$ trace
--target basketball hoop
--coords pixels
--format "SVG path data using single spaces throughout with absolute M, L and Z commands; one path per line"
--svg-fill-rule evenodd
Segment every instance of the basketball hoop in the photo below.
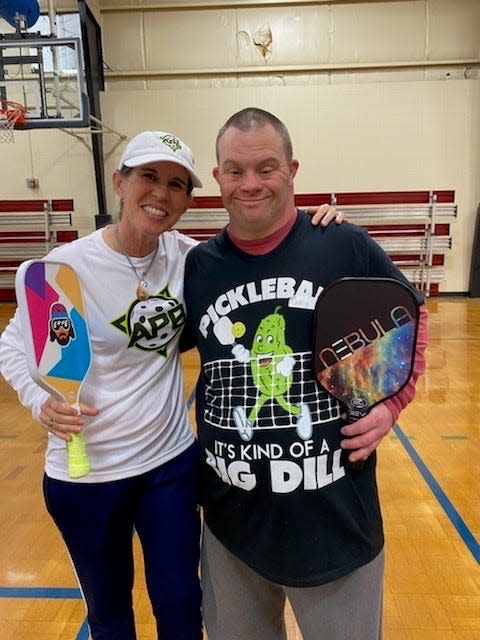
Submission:
M 14 141 L 14 129 L 18 126 L 25 124 L 25 108 L 22 104 L 8 100 L 0 99 L 0 104 L 3 108 L 0 108 L 0 143 L 9 143 Z

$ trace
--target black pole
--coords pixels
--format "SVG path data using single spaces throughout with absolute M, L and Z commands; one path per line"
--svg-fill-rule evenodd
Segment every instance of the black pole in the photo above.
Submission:
M 101 39 L 101 29 L 84 0 L 78 0 L 79 13 L 81 26 L 86 83 L 90 112 L 96 119 L 101 121 L 100 93 L 104 88 L 103 57 Z M 92 148 L 95 174 L 98 210 L 95 219 L 96 228 L 100 228 L 111 221 L 111 217 L 107 212 L 102 133 L 92 133 Z

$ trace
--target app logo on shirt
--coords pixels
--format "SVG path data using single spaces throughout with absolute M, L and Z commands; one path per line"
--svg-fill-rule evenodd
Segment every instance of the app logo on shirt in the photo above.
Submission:
M 115 327 L 119 329 L 129 337 L 128 348 L 134 347 L 144 351 L 155 351 L 164 357 L 168 356 L 168 346 L 179 332 L 185 323 L 185 310 L 183 304 L 177 299 L 171 296 L 166 286 L 163 290 L 145 300 L 135 300 L 130 306 L 127 312 L 112 322 Z

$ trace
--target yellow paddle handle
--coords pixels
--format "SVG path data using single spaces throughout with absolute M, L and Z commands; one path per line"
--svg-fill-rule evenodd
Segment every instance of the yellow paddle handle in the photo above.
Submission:
M 82 432 L 78 433 L 72 434 L 72 440 L 67 443 L 68 472 L 70 477 L 75 478 L 83 477 L 89 473 L 91 469 L 90 462 L 87 453 L 84 437 Z

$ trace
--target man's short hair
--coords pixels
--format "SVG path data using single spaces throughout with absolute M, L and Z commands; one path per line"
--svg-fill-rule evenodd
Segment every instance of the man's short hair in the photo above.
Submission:
M 293 159 L 293 149 L 291 139 L 288 130 L 281 120 L 269 112 L 259 108 L 253 107 L 247 107 L 233 114 L 220 129 L 216 139 L 216 153 L 217 163 L 219 160 L 219 142 L 221 138 L 227 130 L 232 127 L 245 132 L 257 128 L 261 128 L 269 124 L 278 132 L 282 139 L 285 152 L 288 163 Z

